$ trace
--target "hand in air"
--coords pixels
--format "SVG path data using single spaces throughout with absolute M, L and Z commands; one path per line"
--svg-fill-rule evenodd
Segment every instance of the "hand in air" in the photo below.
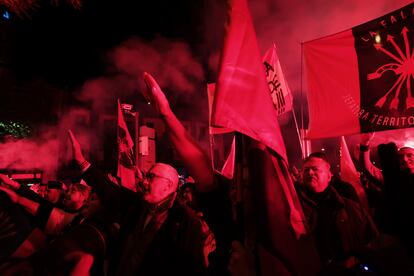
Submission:
M 368 146 L 369 146 L 371 142 L 375 135 L 375 132 L 370 132 L 372 133 L 364 133 L 360 134 L 360 137 L 361 145 Z
M 145 95 L 144 96 L 161 116 L 165 116 L 169 114 L 171 112 L 170 108 L 169 103 L 165 95 L 156 81 L 151 75 L 145 72 L 144 73 L 144 81 L 146 85 L 146 90 L 143 94 Z
M 68 132 L 69 137 L 71 142 L 72 148 L 73 159 L 79 164 L 83 163 L 85 160 L 79 143 L 74 135 L 70 129 Z

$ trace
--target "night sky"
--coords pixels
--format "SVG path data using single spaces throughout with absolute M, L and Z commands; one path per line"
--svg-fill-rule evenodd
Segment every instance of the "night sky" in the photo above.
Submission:
M 107 1 L 87 0 L 81 9 L 75 9 L 63 1 L 58 7 L 46 2 L 36 10 L 29 13 L 30 18 L 12 16 L 8 23 L 9 30 L 9 43 L 13 43 L 9 64 L 21 77 L 31 77 L 36 76 L 43 77 L 58 85 L 74 85 L 79 84 L 88 79 L 104 73 L 105 67 L 105 52 L 132 36 L 138 36 L 146 40 L 151 40 L 156 35 L 171 39 L 185 41 L 192 45 L 200 44 L 203 39 L 203 21 L 205 1 L 201 0 L 192 1 L 188 0 L 171 1 L 165 0 L 143 1 Z

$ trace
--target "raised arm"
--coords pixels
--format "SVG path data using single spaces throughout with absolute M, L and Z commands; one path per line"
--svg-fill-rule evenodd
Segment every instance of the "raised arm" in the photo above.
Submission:
M 380 169 L 379 169 L 374 165 L 373 164 L 370 159 L 370 147 L 371 141 L 374 137 L 374 133 L 364 133 L 366 134 L 361 134 L 360 153 L 360 160 L 362 167 L 366 173 L 367 173 L 372 177 L 381 183 L 384 183 L 383 175 Z
M 14 191 L 0 186 L 0 190 L 6 193 L 12 202 L 21 206 L 29 213 L 35 217 L 36 225 L 41 229 L 47 234 L 58 234 L 62 232 L 67 225 L 69 225 L 74 218 L 76 214 L 69 213 L 55 207 L 47 202 L 43 203 L 39 203 L 23 196 L 19 195 Z
M 82 177 L 86 182 L 86 183 L 92 187 L 102 201 L 105 206 L 113 208 L 119 208 L 123 209 L 130 201 L 135 200 L 136 195 L 132 192 L 119 186 L 114 184 L 105 174 L 96 168 L 87 161 L 82 152 L 81 147 L 79 143 L 71 130 L 68 131 L 68 132 L 72 148 L 72 152 L 74 161 L 76 162 L 82 173 Z
M 196 181 L 198 190 L 202 192 L 207 192 L 216 188 L 214 181 L 214 174 L 210 163 L 208 157 L 193 138 L 187 131 L 172 111 L 165 95 L 153 77 L 149 73 L 144 73 L 144 79 L 147 89 L 144 95 L 154 107 L 161 117 L 167 128 L 169 137 L 175 149 L 187 168 L 188 168 L 191 175 Z
M 30 214 L 35 215 L 38 210 L 40 203 L 34 201 L 19 195 L 14 191 L 10 189 L 4 187 L 0 187 L 0 191 L 2 191 L 6 193 L 12 202 L 20 205 L 26 209 Z
M 80 168 L 82 170 L 86 170 L 90 165 L 90 164 L 85 158 L 81 149 L 81 147 L 78 141 L 71 130 L 69 130 L 68 133 L 71 144 L 72 150 L 72 155 L 73 159 L 77 164 Z
M 13 190 L 18 190 L 20 187 L 20 183 L 17 182 L 13 180 L 6 175 L 4 174 L 0 174 L 0 180 L 1 184 L 7 188 L 9 188 Z
M 31 200 L 35 202 L 43 204 L 44 203 L 48 203 L 48 201 L 44 198 L 29 188 L 28 186 L 22 185 L 16 181 L 3 174 L 0 174 L 0 183 L 2 186 L 10 189 L 17 192 L 17 194 L 23 197 Z

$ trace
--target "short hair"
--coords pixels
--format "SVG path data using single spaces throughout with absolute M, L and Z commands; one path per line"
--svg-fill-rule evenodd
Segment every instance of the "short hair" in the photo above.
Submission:
M 318 151 L 320 152 L 314 152 L 309 155 L 304 159 L 304 163 L 305 163 L 311 159 L 314 158 L 318 158 L 324 160 L 328 165 L 330 169 L 330 167 L 331 165 L 327 156 L 324 152 Z
M 82 193 L 83 195 L 88 196 L 91 191 L 91 187 L 89 186 L 84 185 L 80 183 L 74 183 L 70 186 L 74 189 Z

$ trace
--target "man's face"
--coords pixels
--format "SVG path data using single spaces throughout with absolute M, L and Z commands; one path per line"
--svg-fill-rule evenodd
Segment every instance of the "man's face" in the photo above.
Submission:
M 401 148 L 398 153 L 400 162 L 400 165 L 401 169 L 407 169 L 412 173 L 414 173 L 414 149 L 410 148 Z
M 89 193 L 86 191 L 81 191 L 77 188 L 72 185 L 71 186 L 65 195 L 62 202 L 65 207 L 71 210 L 77 210 L 81 208 L 86 202 L 88 198 Z
M 45 199 L 53 203 L 57 203 L 58 202 L 60 197 L 62 193 L 62 190 L 58 189 L 46 189 L 44 195 Z
M 176 190 L 176 185 L 174 185 L 174 172 L 169 170 L 164 164 L 155 164 L 146 175 L 143 183 L 144 193 L 144 200 L 151 204 L 155 204 L 160 202 L 166 198 L 172 193 Z
M 328 186 L 332 176 L 332 174 L 330 171 L 329 164 L 322 159 L 314 157 L 312 157 L 304 163 L 303 172 L 303 181 L 305 186 L 312 191 L 316 193 L 323 192 Z

